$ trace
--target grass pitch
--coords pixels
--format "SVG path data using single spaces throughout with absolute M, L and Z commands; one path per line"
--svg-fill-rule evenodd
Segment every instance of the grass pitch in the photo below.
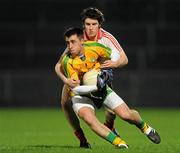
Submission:
M 81 120 L 81 124 L 85 132 L 88 139 L 92 146 L 92 149 L 80 149 L 78 140 L 75 137 L 72 130 L 65 119 L 62 111 L 57 108 L 0 108 L 0 153 L 82 153 L 86 152 L 95 153 L 115 153 L 119 152 L 144 153 L 178 153 L 180 150 L 180 109 L 137 109 L 140 113 L 144 120 L 154 127 L 155 127 L 161 136 L 162 142 L 157 145 L 148 140 L 145 135 L 140 132 L 136 127 L 125 122 L 118 118 L 116 118 L 116 127 L 119 131 L 124 140 L 130 145 L 129 149 L 125 150 L 121 150 L 114 148 L 111 144 L 104 140 L 99 137 L 90 130 L 86 124 L 84 124 Z M 97 113 L 98 118 L 103 122 L 104 120 L 104 110 L 98 110 Z

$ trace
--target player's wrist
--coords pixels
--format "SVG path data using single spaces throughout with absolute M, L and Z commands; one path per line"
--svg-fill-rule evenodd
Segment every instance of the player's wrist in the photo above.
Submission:
M 68 85 L 69 83 L 69 79 L 67 78 L 63 78 L 63 82 Z

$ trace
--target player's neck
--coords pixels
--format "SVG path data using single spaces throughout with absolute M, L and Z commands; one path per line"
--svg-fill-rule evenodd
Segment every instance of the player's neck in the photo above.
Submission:
M 82 47 L 81 51 L 79 53 L 79 57 L 84 56 L 84 47 Z
M 85 31 L 84 37 L 86 41 L 97 41 L 98 35 L 97 33 L 95 36 L 91 36 L 87 35 L 87 33 Z
M 97 41 L 97 34 L 96 36 L 88 37 L 90 41 Z

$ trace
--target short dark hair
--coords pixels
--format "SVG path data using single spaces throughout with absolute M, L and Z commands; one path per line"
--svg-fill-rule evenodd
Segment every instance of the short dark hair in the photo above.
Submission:
M 89 7 L 85 9 L 84 9 L 81 14 L 82 18 L 82 22 L 84 25 L 84 21 L 88 18 L 95 19 L 97 19 L 100 25 L 102 25 L 105 19 L 104 20 L 104 16 L 102 12 L 96 8 L 94 7 Z
M 81 28 L 75 27 L 71 27 L 69 28 L 66 30 L 65 30 L 64 34 L 64 38 L 68 37 L 68 38 L 73 35 L 76 34 L 79 38 L 83 38 L 83 30 Z

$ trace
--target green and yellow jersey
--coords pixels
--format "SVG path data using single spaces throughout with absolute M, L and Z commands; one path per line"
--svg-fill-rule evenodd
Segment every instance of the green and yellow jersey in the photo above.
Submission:
M 103 45 L 97 42 L 93 41 L 87 41 L 83 44 L 84 48 L 84 55 L 82 56 L 77 56 L 74 58 L 73 59 L 70 53 L 65 55 L 62 60 L 61 63 L 64 73 L 67 78 L 73 78 L 77 80 L 81 80 L 84 73 L 90 70 L 91 69 L 100 69 L 100 61 L 102 58 L 105 59 L 110 59 L 111 53 L 112 52 L 110 48 L 106 47 Z

